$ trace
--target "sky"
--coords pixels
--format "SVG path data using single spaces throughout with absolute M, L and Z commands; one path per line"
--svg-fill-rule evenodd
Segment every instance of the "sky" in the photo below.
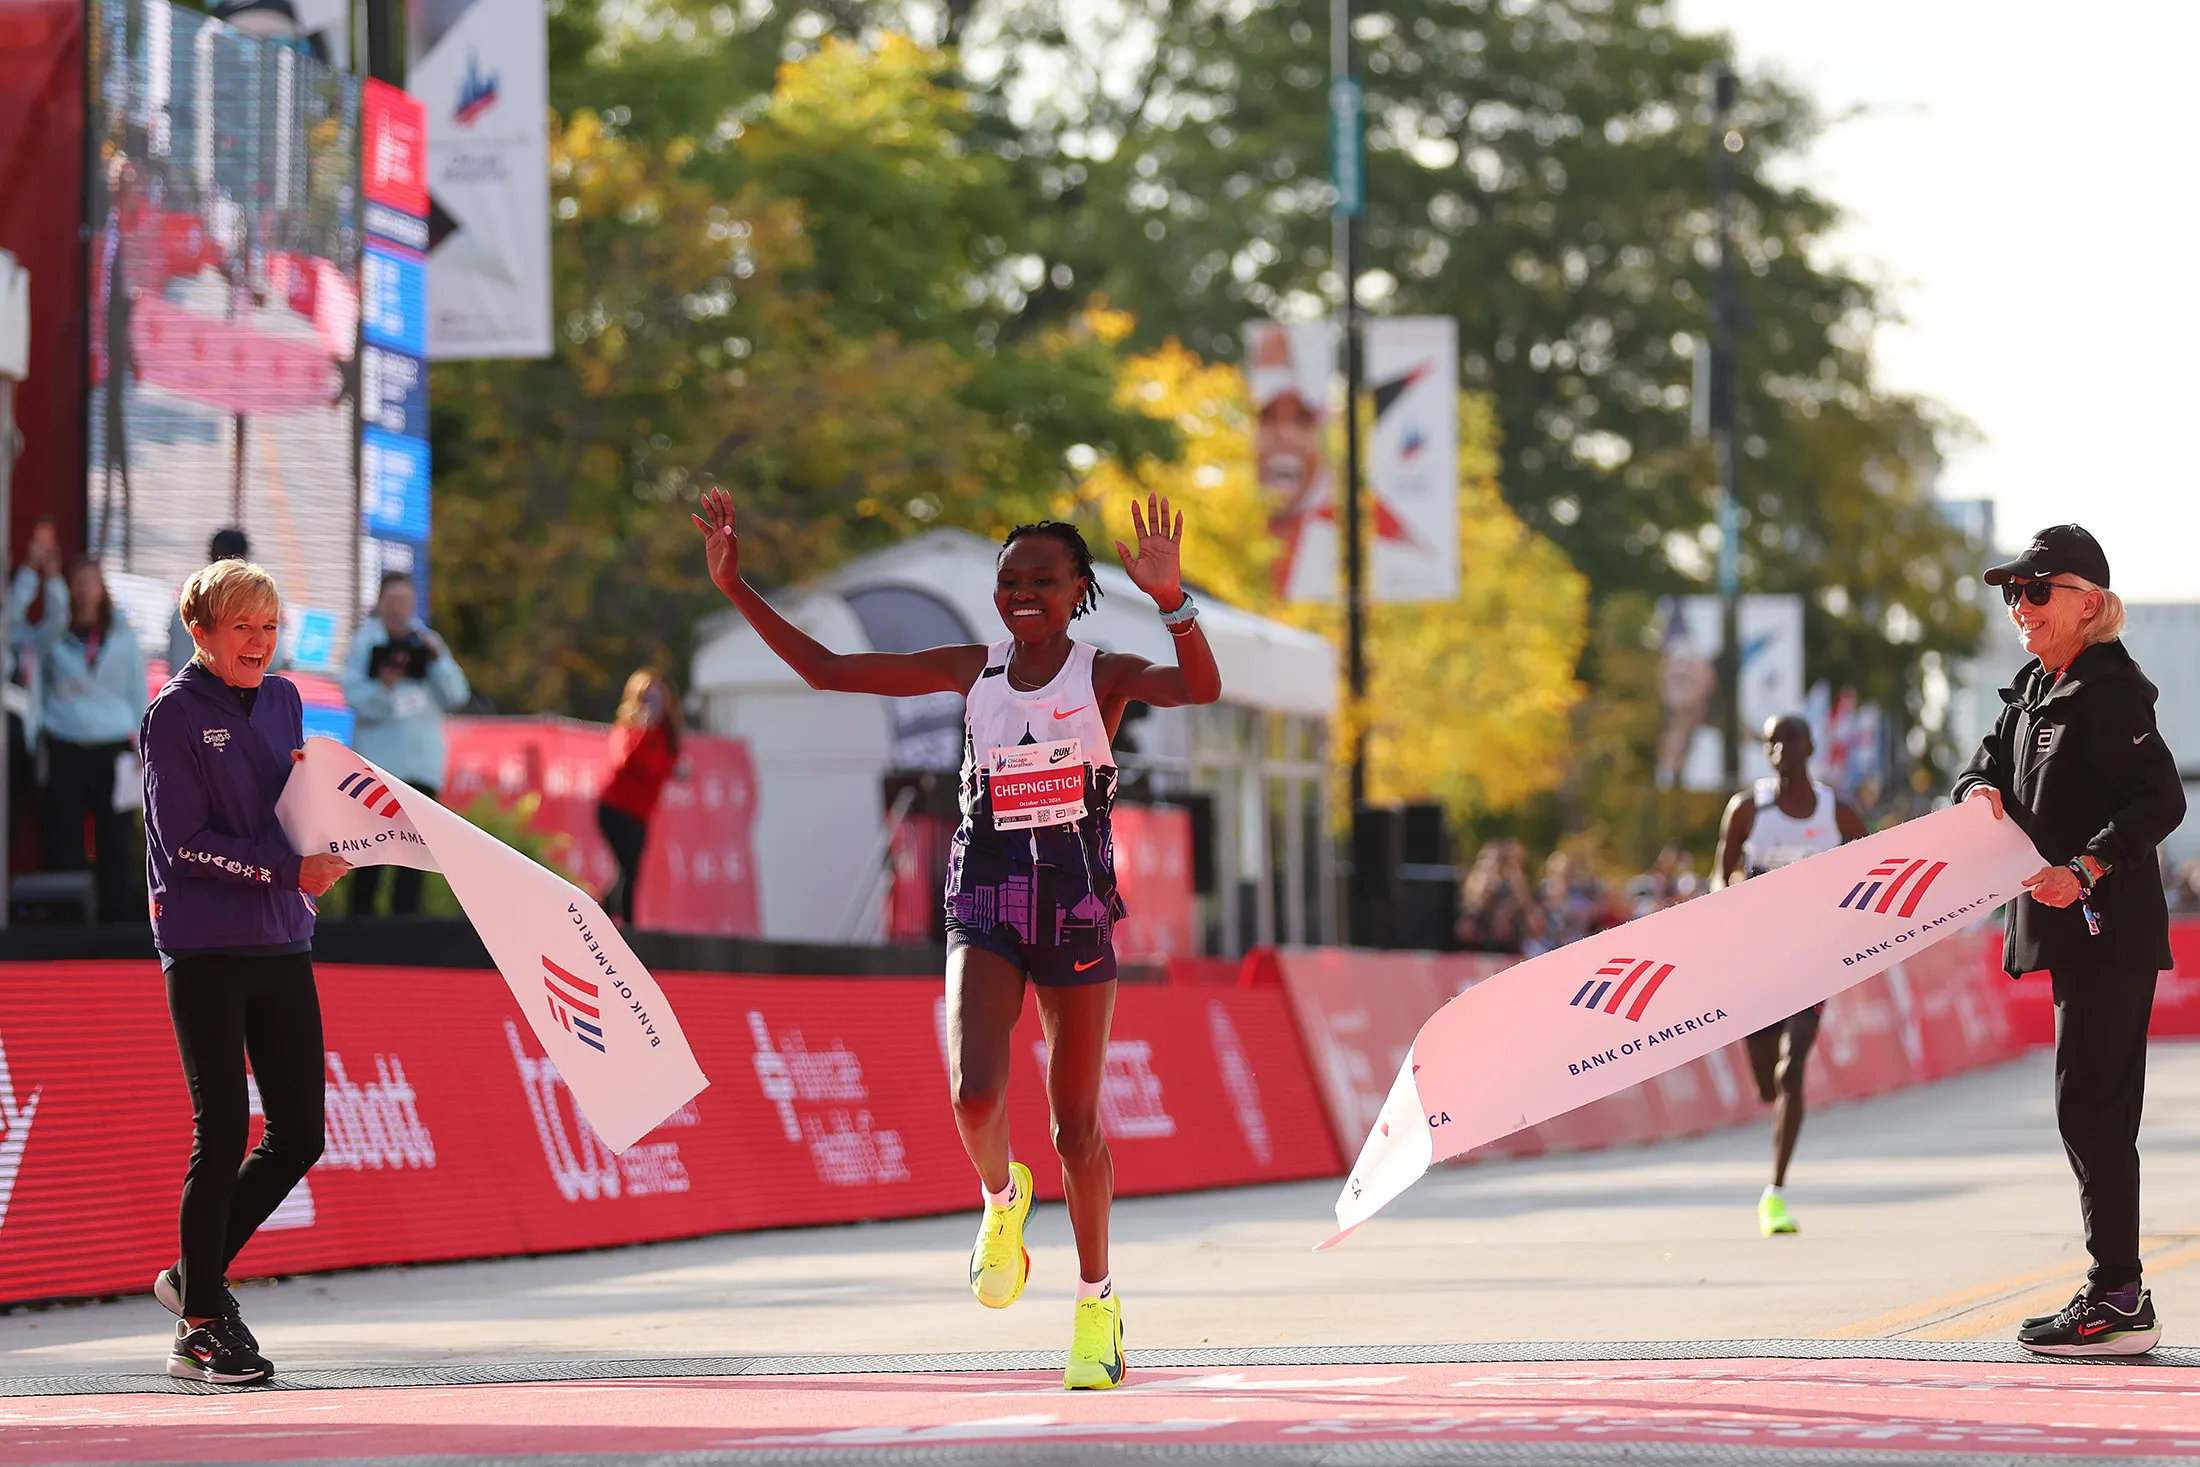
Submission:
M 1848 212 L 1828 250 L 1890 287 L 1904 322 L 1882 329 L 1875 355 L 1887 386 L 1933 397 L 1972 423 L 1979 438 L 1951 455 L 1939 492 L 1995 502 L 1998 541 L 2014 549 L 2043 525 L 2077 520 L 2102 541 L 2118 592 L 2137 601 L 2200 601 L 2200 471 L 2190 439 L 2200 381 L 2200 296 L 2195 271 L 2193 56 L 2200 55 L 2200 5 L 2184 0 L 2094 0 L 2080 7 L 2029 0 L 1848 0 L 1836 7 L 1783 0 L 1677 0 L 1676 13 L 1690 30 L 1731 32 L 1745 68 L 1774 70 L 1812 95 L 1830 124 L 1800 166 L 1800 179 Z

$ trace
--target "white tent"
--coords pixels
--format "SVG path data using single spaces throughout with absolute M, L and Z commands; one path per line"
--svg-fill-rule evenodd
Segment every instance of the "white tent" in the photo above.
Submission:
M 1214 803 L 1217 886 L 1208 915 L 1225 952 L 1252 941 L 1316 941 L 1335 935 L 1329 856 L 1323 825 L 1326 729 L 1337 699 L 1335 651 L 1316 635 L 1202 598 L 1202 623 L 1223 675 L 1223 702 L 1209 709 L 1158 710 L 1135 726 L 1136 752 L 1120 756 L 1126 769 L 1144 771 L 1157 791 L 1207 795 Z M 757 760 L 760 784 L 757 841 L 765 937 L 821 941 L 845 940 L 875 931 L 868 899 L 885 819 L 882 782 L 890 772 L 955 769 L 962 751 L 959 697 L 905 700 L 813 692 L 783 665 L 737 614 L 729 612 L 706 623 L 690 677 L 710 729 L 747 740 Z M 788 618 L 836 651 L 900 651 L 1005 637 L 991 599 L 997 545 L 967 532 L 941 529 L 851 562 L 810 587 L 774 601 Z M 1076 622 L 1075 634 L 1101 647 L 1170 662 L 1174 649 L 1150 602 L 1116 565 L 1103 564 L 1099 608 Z

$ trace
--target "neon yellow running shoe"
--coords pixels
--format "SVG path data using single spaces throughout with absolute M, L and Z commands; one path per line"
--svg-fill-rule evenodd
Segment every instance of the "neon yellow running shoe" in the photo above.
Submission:
M 1076 1305 L 1073 1341 L 1064 1378 L 1065 1389 L 1109 1390 L 1122 1382 L 1126 1369 L 1122 1346 L 1123 1336 L 1119 1298 L 1112 1291 L 1103 1297 L 1079 1299 Z
M 1025 1288 L 1030 1272 L 1030 1257 L 1023 1244 L 1024 1227 L 1033 1203 L 1032 1172 L 1021 1163 L 1009 1163 L 1016 1198 L 1006 1206 L 986 1206 L 969 1264 L 969 1285 L 978 1302 L 989 1308 L 1004 1309 L 1015 1303 Z
M 1761 1234 L 1767 1238 L 1781 1234 L 1799 1234 L 1799 1227 L 1787 1209 L 1783 1196 L 1776 1190 L 1768 1187 L 1761 1197 L 1759 1205 L 1759 1219 Z

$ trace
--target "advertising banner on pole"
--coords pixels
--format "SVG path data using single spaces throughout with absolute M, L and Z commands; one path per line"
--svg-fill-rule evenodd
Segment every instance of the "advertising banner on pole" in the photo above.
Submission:
M 1367 463 L 1370 599 L 1380 602 L 1443 602 L 1459 595 L 1458 468 L 1458 357 L 1456 320 L 1446 317 L 1406 317 L 1371 320 L 1366 327 L 1366 377 L 1375 412 Z
M 408 0 L 409 88 L 428 113 L 429 189 L 432 200 L 428 271 L 428 356 L 434 360 L 546 357 L 552 351 L 547 112 L 547 36 L 543 0 Z
M 2020 893 L 2022 880 L 2045 864 L 2014 821 L 1996 820 L 1981 802 L 1966 802 L 1577 942 L 1499 973 L 1450 1001 L 1419 1029 L 1338 1200 L 1336 1242 L 1413 1184 L 1430 1165 L 1637 1085 L 1839 993 L 1930 947 Z
M 361 601 L 372 596 L 384 571 L 402 569 L 414 575 L 425 605 L 431 525 L 430 462 L 427 422 L 427 247 L 429 238 L 428 127 L 426 110 L 418 99 L 378 80 L 368 79 L 362 97 L 362 189 L 367 237 L 361 265 Z
M 1656 625 L 1660 654 L 1659 687 L 1662 717 L 1656 760 L 1657 786 L 1709 793 L 1723 789 L 1723 741 L 1715 721 L 1719 658 L 1724 642 L 1721 603 L 1717 596 L 1664 597 L 1659 603 Z
M 311 738 L 277 805 L 286 834 L 300 853 L 332 852 L 358 865 L 399 865 L 442 872 L 578 1107 L 613 1153 L 623 1152 L 708 1085 L 664 993 L 592 897 L 331 739 Z
M 1773 774 L 1763 748 L 1762 733 L 1768 719 L 1806 712 L 1802 597 L 1796 595 L 1764 594 L 1739 597 L 1736 611 L 1739 658 L 1738 720 L 1742 747 L 1739 767 L 1744 778 L 1752 780 Z
M 1320 321 L 1292 325 L 1257 320 L 1246 325 L 1247 379 L 1257 416 L 1254 446 L 1260 484 L 1268 500 L 1270 528 L 1282 547 L 1273 569 L 1277 593 L 1287 601 L 1333 602 L 1340 598 L 1340 554 L 1335 502 L 1336 489 L 1329 454 L 1332 381 L 1335 375 L 1338 333 L 1334 322 Z

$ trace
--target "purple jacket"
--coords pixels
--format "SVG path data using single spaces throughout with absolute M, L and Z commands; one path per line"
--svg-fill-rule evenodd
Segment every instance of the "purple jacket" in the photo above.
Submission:
M 291 752 L 303 746 L 301 698 L 294 684 L 278 675 L 264 678 L 249 718 L 235 690 L 195 662 L 173 678 L 153 701 L 141 725 L 149 898 L 156 947 L 165 952 L 278 946 L 311 940 L 316 911 L 299 887 L 300 856 L 294 853 L 277 819 L 276 806 L 292 767 Z

